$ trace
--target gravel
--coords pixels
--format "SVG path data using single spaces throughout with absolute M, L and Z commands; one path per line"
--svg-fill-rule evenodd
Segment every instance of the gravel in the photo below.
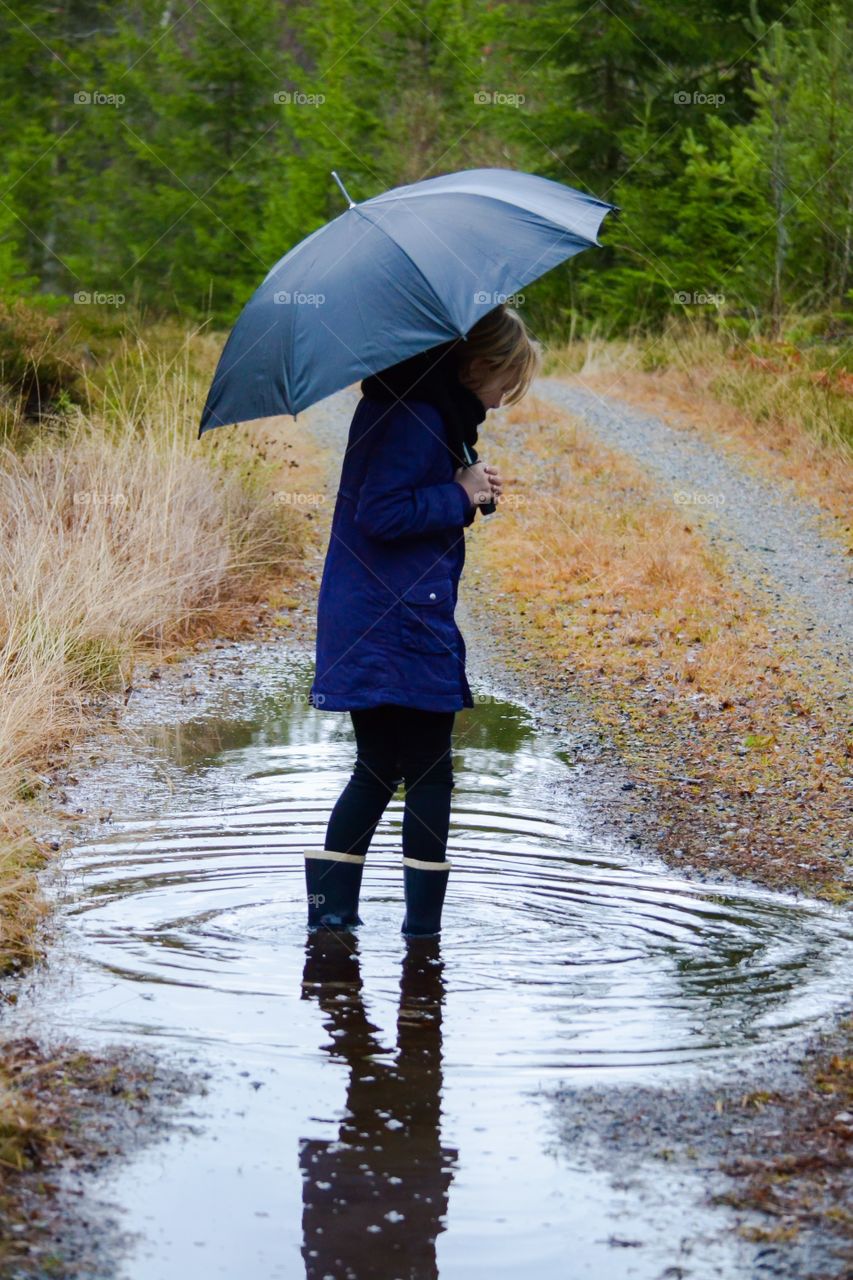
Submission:
M 853 651 L 853 564 L 842 543 L 827 532 L 831 521 L 818 506 L 799 497 L 791 489 L 749 473 L 687 429 L 677 429 L 624 403 L 552 377 L 535 381 L 534 394 L 580 417 L 600 442 L 629 456 L 656 480 L 660 498 L 668 497 L 701 526 L 711 545 L 726 554 L 732 574 L 766 597 L 772 606 L 783 612 L 786 624 L 811 635 L 826 656 L 840 658 Z

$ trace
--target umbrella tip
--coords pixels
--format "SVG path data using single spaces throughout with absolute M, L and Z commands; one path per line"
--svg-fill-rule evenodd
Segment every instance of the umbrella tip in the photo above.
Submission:
M 331 174 L 335 180 L 341 191 L 348 202 L 349 208 L 355 207 L 355 202 L 350 197 L 337 173 L 333 170 Z

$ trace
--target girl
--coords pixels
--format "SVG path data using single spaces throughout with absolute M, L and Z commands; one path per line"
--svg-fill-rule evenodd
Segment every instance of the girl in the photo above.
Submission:
M 331 813 L 323 850 L 305 853 L 310 926 L 344 927 L 360 923 L 358 901 L 365 856 L 379 820 L 401 781 L 406 785 L 402 837 L 406 912 L 401 931 L 408 935 L 438 934 L 450 866 L 445 857 L 452 788 L 451 734 L 456 710 L 474 705 L 465 672 L 465 643 L 453 617 L 465 554 L 464 529 L 473 522 L 478 505 L 501 498 L 503 482 L 496 468 L 476 460 L 477 429 L 489 409 L 520 400 L 538 369 L 542 353 L 515 311 L 502 304 L 482 318 L 464 339 L 455 339 L 366 378 L 350 429 L 318 599 L 315 676 L 308 699 L 319 709 L 350 712 L 358 750 L 354 770 Z

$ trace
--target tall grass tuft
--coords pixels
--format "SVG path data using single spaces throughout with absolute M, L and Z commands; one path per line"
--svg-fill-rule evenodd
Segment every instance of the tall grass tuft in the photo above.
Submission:
M 623 373 L 679 374 L 698 396 L 706 392 L 742 411 L 750 420 L 756 433 L 794 439 L 806 453 L 819 445 L 849 455 L 853 452 L 853 345 L 850 334 L 813 332 L 798 316 L 789 317 L 786 337 L 779 341 L 747 336 L 686 317 L 671 320 L 660 333 L 643 333 L 618 339 L 591 337 L 551 351 L 545 367 L 548 374 L 613 375 L 615 384 Z
M 4 909 L 6 954 L 16 949 L 14 918 L 32 878 L 20 802 L 30 793 L 42 757 L 86 727 L 86 710 L 94 695 L 123 690 L 139 651 L 185 641 L 214 623 L 218 610 L 256 598 L 286 563 L 300 557 L 305 536 L 303 517 L 275 500 L 275 464 L 258 456 L 247 433 L 195 440 L 202 399 L 219 346 L 215 340 L 173 330 L 167 335 L 124 337 L 109 367 L 88 387 L 92 412 L 76 407 L 29 436 L 25 447 L 0 446 L 0 812 L 8 864 L 0 872 L 0 904 Z

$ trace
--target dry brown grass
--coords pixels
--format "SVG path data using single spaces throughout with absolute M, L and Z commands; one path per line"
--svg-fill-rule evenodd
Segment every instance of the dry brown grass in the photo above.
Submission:
M 123 692 L 140 654 L 177 647 L 212 631 L 242 607 L 282 587 L 300 564 L 310 530 L 302 511 L 278 500 L 294 482 L 284 446 L 278 454 L 267 423 L 242 432 L 225 429 L 195 440 L 202 398 L 214 366 L 220 341 L 173 330 L 148 336 L 127 335 L 102 379 L 90 387 L 95 412 L 85 417 L 81 411 L 44 426 L 23 449 L 0 448 L 0 819 L 4 847 L 0 891 L 4 922 L 0 966 L 34 957 L 33 926 L 41 914 L 34 874 L 39 855 L 26 835 L 26 798 L 38 789 L 43 760 L 91 725 L 90 706 Z M 272 445 L 265 449 L 258 439 L 265 426 Z
M 551 351 L 545 372 L 566 377 L 600 394 L 623 399 L 656 414 L 672 426 L 697 430 L 714 444 L 746 456 L 768 476 L 789 481 L 802 496 L 810 498 L 841 521 L 853 546 L 853 385 L 850 344 L 802 349 L 791 343 L 746 343 L 722 336 L 694 323 L 674 321 L 662 335 L 615 341 L 591 340 Z
M 119 704 L 142 655 L 163 656 L 204 635 L 227 630 L 252 603 L 287 591 L 298 571 L 312 532 L 302 508 L 281 502 L 282 494 L 306 483 L 304 467 L 295 472 L 286 430 L 268 422 L 196 438 L 198 418 L 222 340 L 165 325 L 141 335 L 130 332 L 118 339 L 113 360 L 88 383 L 89 414 L 78 410 L 46 418 L 38 427 L 23 417 L 21 398 L 4 401 L 5 445 L 0 446 L 0 721 L 0 973 L 22 968 L 41 956 L 40 923 L 48 912 L 36 875 L 51 853 L 31 836 L 29 802 L 43 785 L 42 770 L 93 725 L 99 709 Z M 69 1142 L 69 1115 L 62 1091 L 70 1073 L 93 1098 L 106 1080 L 100 1059 L 73 1053 L 42 1061 L 37 1045 L 4 1044 L 0 1065 L 0 1217 L 14 1200 L 14 1174 L 50 1162 Z
M 685 515 L 657 498 L 652 482 L 625 457 L 596 443 L 571 416 L 532 397 L 496 417 L 490 431 L 507 482 L 501 517 L 475 549 L 526 626 L 526 640 L 541 645 L 551 666 L 572 676 L 594 702 L 597 716 L 616 737 L 638 777 L 661 784 L 670 803 L 669 844 L 690 844 L 697 809 L 702 807 L 721 850 L 714 865 L 725 865 L 770 884 L 806 884 L 833 897 L 840 864 L 832 848 L 844 829 L 844 780 L 851 748 L 831 685 L 812 684 L 794 649 L 772 634 L 762 609 L 733 586 L 724 564 Z M 716 802 L 746 826 L 714 830 Z M 685 774 L 700 785 L 679 791 L 670 781 Z

